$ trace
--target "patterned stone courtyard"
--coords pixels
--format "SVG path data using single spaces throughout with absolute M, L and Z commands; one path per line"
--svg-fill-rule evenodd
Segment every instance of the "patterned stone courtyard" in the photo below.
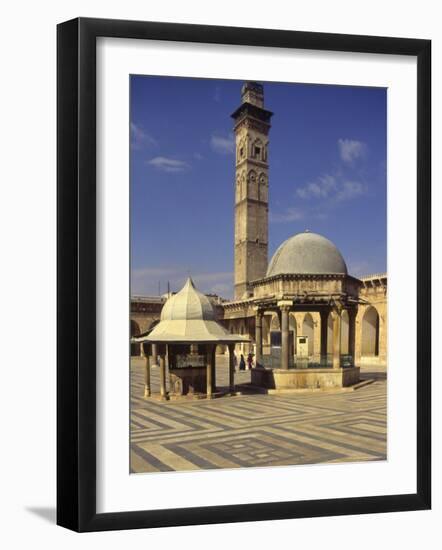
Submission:
M 374 379 L 373 383 L 353 391 L 317 392 L 283 395 L 252 394 L 208 400 L 188 400 L 164 402 L 143 398 L 143 359 L 131 358 L 131 473 L 248 467 L 258 467 L 301 464 L 386 460 L 386 367 L 366 366 L 361 368 L 361 379 Z M 217 387 L 227 386 L 228 374 L 227 359 L 223 356 L 217 356 Z M 241 385 L 250 381 L 250 371 L 235 372 L 235 383 Z M 152 367 L 152 388 L 155 393 L 159 387 L 159 368 Z

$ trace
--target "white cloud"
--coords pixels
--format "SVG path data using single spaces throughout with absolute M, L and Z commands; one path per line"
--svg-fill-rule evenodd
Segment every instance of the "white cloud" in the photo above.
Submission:
M 352 164 L 356 159 L 366 156 L 367 148 L 366 144 L 360 141 L 349 139 L 338 139 L 338 145 L 341 159 L 346 163 Z
M 336 174 L 325 174 L 317 178 L 317 180 L 310 182 L 303 187 L 296 189 L 296 195 L 302 199 L 318 199 L 319 201 L 336 202 L 352 199 L 366 193 L 367 189 L 366 185 L 358 181 L 345 179 L 338 171 Z
M 279 213 L 271 212 L 269 217 L 272 223 L 294 222 L 305 219 L 312 219 L 323 220 L 327 218 L 331 209 L 339 203 L 354 199 L 367 193 L 368 189 L 367 184 L 358 180 L 357 172 L 361 173 L 353 164 L 356 159 L 365 157 L 367 150 L 366 144 L 357 140 L 345 139 L 338 139 L 341 160 L 335 169 L 321 175 L 295 190 L 295 196 L 303 202 L 297 201 L 297 205 L 302 204 L 302 208 L 292 206 Z
M 327 198 L 337 192 L 338 184 L 335 176 L 328 174 L 326 174 L 319 177 L 315 181 L 307 183 L 305 187 L 298 188 L 296 192 L 299 197 L 305 199 L 314 198 L 323 199 Z
M 336 200 L 340 201 L 343 200 L 347 200 L 352 199 L 358 196 L 365 194 L 366 190 L 366 186 L 362 183 L 357 181 L 344 181 L 341 185 L 339 190 L 336 196 Z
M 305 219 L 310 219 L 323 220 L 328 217 L 330 209 L 342 202 L 354 199 L 367 193 L 367 185 L 359 181 L 347 178 L 338 170 L 334 173 L 321 175 L 315 180 L 308 183 L 304 186 L 296 189 L 295 196 L 301 200 L 302 207 L 294 206 L 288 207 L 280 213 L 270 212 L 270 222 L 275 223 L 295 222 Z
M 131 147 L 136 150 L 140 150 L 144 148 L 148 148 L 153 147 L 157 145 L 157 141 L 150 135 L 145 131 L 141 125 L 138 125 L 131 121 L 130 127 L 131 133 Z
M 305 218 L 304 212 L 300 209 L 295 207 L 289 207 L 284 212 L 280 213 L 276 213 L 272 211 L 270 213 L 270 222 L 275 223 L 281 223 L 298 221 Z
M 234 142 L 233 133 L 225 137 L 218 135 L 212 134 L 210 141 L 210 145 L 213 151 L 220 154 L 232 154 L 234 151 Z
M 150 159 L 147 163 L 153 166 L 159 170 L 166 172 L 173 173 L 182 172 L 190 168 L 189 164 L 183 161 L 176 159 L 160 156 Z

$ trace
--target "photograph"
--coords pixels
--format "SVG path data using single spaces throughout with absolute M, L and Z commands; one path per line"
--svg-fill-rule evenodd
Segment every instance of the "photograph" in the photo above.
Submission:
M 198 0 L 158 2 L 83 0 L 25 2 L 4 4 L 2 114 L 5 153 L 2 159 L 2 352 L 2 524 L 0 547 L 17 550 L 43 545 L 45 550 L 145 548 L 210 550 L 268 550 L 288 542 L 308 549 L 347 550 L 432 550 L 441 538 L 442 504 L 439 465 L 442 460 L 441 400 L 442 372 L 432 360 L 442 328 L 442 245 L 442 219 L 436 206 L 442 203 L 442 118 L 442 36 L 436 3 L 371 3 L 356 10 L 354 0 L 214 4 Z
M 387 461 L 387 341 L 388 337 L 387 212 L 387 89 L 382 87 L 327 85 L 309 83 L 210 79 L 130 74 L 130 276 L 130 313 L 127 369 L 130 380 L 130 474 Z

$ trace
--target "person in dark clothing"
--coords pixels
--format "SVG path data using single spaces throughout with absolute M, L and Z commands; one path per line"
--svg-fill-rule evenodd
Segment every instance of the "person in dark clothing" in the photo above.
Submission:
M 249 370 L 251 370 L 253 365 L 253 354 L 251 353 L 249 353 L 247 359 L 247 365 Z
M 242 353 L 240 357 L 239 370 L 242 371 L 240 370 L 245 370 L 245 361 L 244 356 Z

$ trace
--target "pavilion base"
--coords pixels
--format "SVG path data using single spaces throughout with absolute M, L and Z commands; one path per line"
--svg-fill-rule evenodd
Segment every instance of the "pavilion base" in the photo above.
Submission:
M 203 399 L 214 399 L 231 395 L 234 393 L 230 392 L 216 391 L 209 396 L 205 393 L 192 393 L 183 395 L 173 394 L 169 394 L 169 400 L 174 401 L 185 401 Z
M 298 369 L 275 369 L 262 367 L 253 369 L 251 373 L 251 385 L 263 388 L 270 393 L 274 393 L 278 391 L 285 393 L 289 390 L 327 390 L 340 389 L 358 384 L 360 380 L 360 367 L 351 367 L 335 369 L 330 368 Z
M 152 393 L 148 396 L 144 395 L 144 399 L 153 399 L 159 401 L 164 401 L 164 402 L 169 400 L 169 396 L 166 394 L 167 395 L 162 395 L 159 393 Z

